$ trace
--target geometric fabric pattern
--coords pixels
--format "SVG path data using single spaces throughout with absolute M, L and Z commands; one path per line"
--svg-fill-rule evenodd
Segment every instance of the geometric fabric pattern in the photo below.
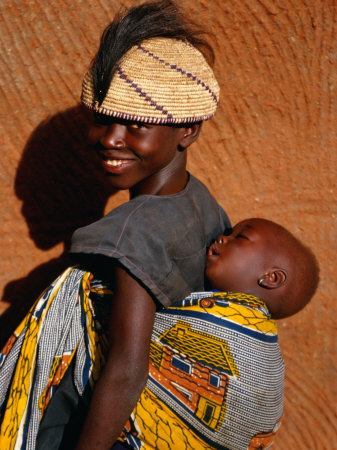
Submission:
M 263 302 L 255 297 L 243 294 L 212 292 L 193 293 L 181 302 L 156 314 L 150 352 L 150 366 L 148 382 L 120 438 L 136 449 L 171 448 L 188 449 L 208 449 L 212 448 L 239 449 L 267 448 L 271 443 L 280 424 L 283 408 L 284 363 L 278 344 L 276 325 Z

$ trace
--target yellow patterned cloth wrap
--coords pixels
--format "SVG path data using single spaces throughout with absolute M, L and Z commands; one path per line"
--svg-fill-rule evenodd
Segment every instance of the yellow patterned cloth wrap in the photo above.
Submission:
M 105 295 L 104 288 L 94 284 L 90 273 L 71 266 L 49 286 L 37 300 L 25 318 L 13 334 L 0 354 L 0 407 L 1 417 L 0 446 L 1 450 L 18 449 L 34 449 L 39 424 L 53 394 L 63 377 L 71 361 L 75 358 L 75 384 L 79 394 L 83 393 L 85 387 L 89 382 L 92 386 L 97 379 L 105 361 L 104 356 L 107 346 L 107 337 L 100 332 L 95 320 L 91 297 L 93 293 Z
M 266 449 L 270 447 L 280 423 L 283 407 L 283 389 L 284 365 L 278 343 L 276 324 L 271 318 L 264 302 L 250 295 L 218 292 L 194 293 L 181 302 L 156 314 L 150 349 L 150 365 L 148 382 L 129 420 L 125 426 L 120 439 L 135 449 L 187 449 L 191 450 L 219 448 L 224 449 Z

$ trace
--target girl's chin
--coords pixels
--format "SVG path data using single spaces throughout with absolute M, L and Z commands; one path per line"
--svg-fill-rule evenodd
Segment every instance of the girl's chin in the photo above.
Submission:
M 112 175 L 108 173 L 106 175 L 106 183 L 109 189 L 110 189 L 115 192 L 116 191 L 128 190 L 132 188 L 128 182 Z

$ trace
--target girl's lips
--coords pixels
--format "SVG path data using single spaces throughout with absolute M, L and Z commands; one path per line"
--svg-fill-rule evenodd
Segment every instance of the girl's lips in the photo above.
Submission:
M 132 159 L 115 159 L 105 158 L 107 159 L 103 159 L 102 164 L 104 169 L 109 172 L 112 173 L 117 173 L 128 167 L 136 162 Z

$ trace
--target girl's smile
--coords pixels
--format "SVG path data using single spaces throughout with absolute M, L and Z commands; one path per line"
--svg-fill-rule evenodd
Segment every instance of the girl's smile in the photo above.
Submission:
M 110 157 L 106 155 L 103 154 L 105 153 L 99 153 L 101 158 L 102 158 L 102 165 L 104 169 L 107 173 L 114 174 L 119 174 L 124 170 L 128 168 L 133 164 L 135 164 L 136 159 L 134 158 L 121 158 L 120 154 L 117 158 L 115 157 Z

